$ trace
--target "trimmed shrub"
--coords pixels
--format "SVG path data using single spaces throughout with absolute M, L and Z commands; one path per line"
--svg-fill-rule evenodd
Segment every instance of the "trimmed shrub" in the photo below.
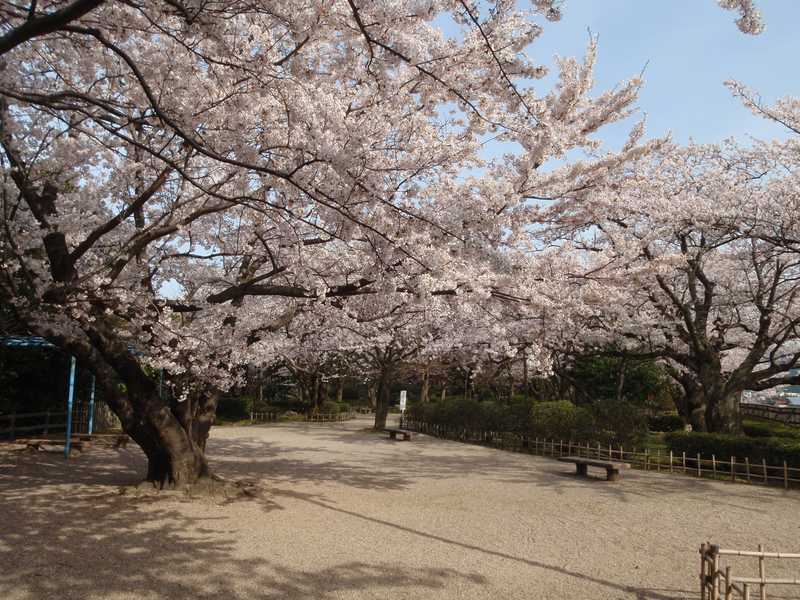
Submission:
M 627 446 L 638 446 L 643 443 L 647 435 L 647 420 L 643 409 L 630 403 L 608 399 L 599 402 L 596 406 L 596 430 L 591 441 L 619 444 Z
M 751 420 L 745 420 L 742 428 L 745 435 L 749 437 L 760 438 L 769 438 L 774 437 L 795 439 L 800 440 L 800 428 L 794 427 L 780 423 L 767 422 Z
M 535 404 L 531 410 L 531 435 L 538 437 L 565 440 L 586 441 L 592 439 L 596 427 L 594 418 L 590 411 L 582 407 L 577 407 L 568 401 L 556 401 Z
M 765 460 L 767 464 L 779 466 L 785 460 L 789 466 L 800 467 L 800 441 L 787 438 L 760 438 L 721 434 L 694 432 L 671 432 L 664 436 L 665 441 L 670 449 L 675 453 L 679 454 L 683 452 L 692 457 L 699 453 L 705 458 L 709 458 L 714 455 L 721 460 L 729 460 L 732 456 L 741 461 L 746 457 L 753 461 Z
M 650 431 L 659 432 L 665 432 L 682 431 L 684 428 L 684 421 L 678 414 L 667 414 L 665 415 L 659 415 L 648 417 L 648 427 Z

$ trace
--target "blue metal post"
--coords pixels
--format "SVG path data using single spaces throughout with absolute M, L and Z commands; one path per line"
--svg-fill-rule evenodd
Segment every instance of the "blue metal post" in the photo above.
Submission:
M 88 435 L 92 436 L 93 430 L 94 402 L 95 400 L 95 376 L 93 373 L 91 376 L 91 385 L 89 405 L 88 414 Z
M 69 386 L 67 410 L 66 438 L 65 443 L 65 458 L 69 458 L 71 447 L 72 421 L 72 415 L 74 395 L 75 372 L 76 366 L 76 360 L 74 356 L 72 356 L 71 361 L 69 381 Z

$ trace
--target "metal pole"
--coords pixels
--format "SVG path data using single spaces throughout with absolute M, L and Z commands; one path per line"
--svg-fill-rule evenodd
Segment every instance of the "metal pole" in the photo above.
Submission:
M 91 385 L 89 405 L 88 424 L 88 435 L 92 436 L 93 430 L 93 418 L 94 412 L 95 390 L 95 376 L 93 373 L 91 376 Z
M 68 459 L 70 454 L 71 446 L 72 422 L 72 414 L 74 395 L 76 360 L 72 355 L 70 368 L 69 385 L 67 411 L 66 436 L 65 443 L 65 458 Z

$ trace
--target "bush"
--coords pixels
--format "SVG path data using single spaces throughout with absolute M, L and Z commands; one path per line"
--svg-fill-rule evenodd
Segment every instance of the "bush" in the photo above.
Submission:
M 568 401 L 556 401 L 535 404 L 531 410 L 531 436 L 563 440 L 586 441 L 592 439 L 596 426 L 594 418 L 590 411 L 582 407 L 577 407 Z
M 319 409 L 319 413 L 329 415 L 335 415 L 339 414 L 340 410 L 340 405 L 333 401 L 325 401 L 320 404 Z
M 745 420 L 743 424 L 743 432 L 747 437 L 764 438 L 776 437 L 796 439 L 800 440 L 800 429 L 780 423 L 769 422 L 750 420 Z
M 670 449 L 677 454 L 684 452 L 689 456 L 694 456 L 699 453 L 708 459 L 712 455 L 721 460 L 729 460 L 734 457 L 741 461 L 746 457 L 752 462 L 764 460 L 770 465 L 782 465 L 784 459 L 791 467 L 800 467 L 800 441 L 787 438 L 757 438 L 724 434 L 692 432 L 673 432 L 665 435 L 665 441 Z
M 684 428 L 684 421 L 679 415 L 673 414 L 662 415 L 652 416 L 648 418 L 648 427 L 650 431 L 661 432 L 665 432 L 682 431 Z
M 223 397 L 219 399 L 216 413 L 219 418 L 227 420 L 237 420 L 248 419 L 250 416 L 250 411 L 252 404 L 252 398 L 245 396 L 236 396 L 234 397 Z
M 596 429 L 591 441 L 597 441 L 605 444 L 610 443 L 628 446 L 638 446 L 643 443 L 647 435 L 647 420 L 643 409 L 627 402 L 608 399 L 599 402 L 596 406 Z

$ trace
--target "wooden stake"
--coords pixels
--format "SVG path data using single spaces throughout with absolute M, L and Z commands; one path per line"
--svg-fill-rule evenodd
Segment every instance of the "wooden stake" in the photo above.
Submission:
M 712 464 L 713 478 L 716 479 L 717 472 L 716 467 L 716 461 L 715 456 L 716 455 L 712 454 Z
M 730 460 L 731 480 L 733 482 L 735 482 L 735 457 L 732 456 Z
M 765 459 L 762 458 L 763 478 L 765 484 L 769 483 L 768 482 L 768 476 L 766 464 Z
M 701 469 L 701 460 L 700 453 L 697 453 L 696 458 L 697 474 L 698 478 L 702 476 Z
M 745 457 L 746 474 L 747 482 L 749 483 L 751 482 L 750 469 L 749 457 Z
M 700 576 L 701 590 L 701 595 L 700 600 L 706 600 L 707 595 L 706 593 L 707 589 L 706 572 L 706 544 L 702 543 L 700 548 L 701 562 Z
M 784 481 L 784 485 L 785 489 L 788 489 L 789 485 L 788 478 L 788 472 L 787 463 L 784 459 L 783 463 Z
M 682 453 L 682 467 L 683 473 L 685 476 L 686 472 L 686 454 L 684 450 Z
M 670 450 L 669 459 L 669 464 L 670 472 L 672 475 L 673 471 L 673 452 L 674 451 Z
M 760 588 L 760 600 L 766 600 L 766 595 L 765 584 L 763 583 L 765 579 L 765 560 L 763 556 L 759 556 L 759 578 L 761 579 Z M 759 544 L 758 548 L 759 552 L 763 552 L 763 545 Z

